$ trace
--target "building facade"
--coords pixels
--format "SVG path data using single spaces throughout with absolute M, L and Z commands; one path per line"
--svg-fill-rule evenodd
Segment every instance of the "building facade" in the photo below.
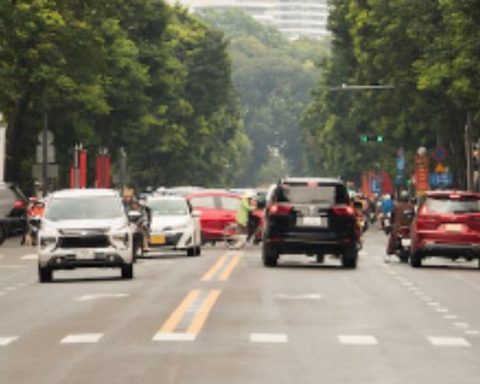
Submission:
M 327 23 L 329 11 L 327 0 L 170 0 L 171 4 L 178 2 L 188 7 L 194 12 L 208 8 L 223 10 L 232 9 L 240 9 L 249 14 L 258 21 L 264 24 L 270 24 L 275 26 L 289 38 L 294 39 L 301 37 L 306 37 L 318 39 L 329 35 L 327 28 Z

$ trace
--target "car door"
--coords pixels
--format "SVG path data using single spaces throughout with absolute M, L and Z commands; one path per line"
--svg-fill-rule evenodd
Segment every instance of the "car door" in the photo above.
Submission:
M 221 211 L 219 217 L 219 221 L 221 228 L 225 228 L 228 225 L 236 221 L 236 216 L 241 200 L 241 198 L 237 195 L 222 195 L 217 197 L 220 205 Z

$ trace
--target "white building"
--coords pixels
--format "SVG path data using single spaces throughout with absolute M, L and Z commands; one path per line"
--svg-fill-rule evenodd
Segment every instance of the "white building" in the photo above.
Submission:
M 193 12 L 207 8 L 212 8 L 221 10 L 232 9 L 240 9 L 249 14 L 258 21 L 265 24 L 271 24 L 275 26 L 289 38 L 294 39 L 301 37 L 320 38 L 328 35 L 327 26 L 327 22 L 329 10 L 327 0 L 167 0 L 171 3 L 177 2 L 190 8 Z

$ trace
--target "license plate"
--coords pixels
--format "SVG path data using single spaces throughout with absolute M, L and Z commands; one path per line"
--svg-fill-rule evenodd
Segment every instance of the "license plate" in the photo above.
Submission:
M 298 223 L 298 225 L 303 226 L 312 226 L 325 227 L 329 224 L 326 218 L 318 217 L 302 217 L 304 218 L 299 218 Z
M 166 240 L 164 235 L 151 235 L 150 238 L 150 243 L 154 245 L 158 245 L 165 244 Z
M 407 248 L 409 248 L 411 245 L 411 239 L 402 239 L 401 242 L 402 247 Z
M 445 227 L 445 231 L 450 232 L 461 232 L 463 229 L 463 225 L 461 224 L 446 224 Z
M 89 259 L 93 258 L 93 254 L 90 250 L 84 249 L 80 249 L 82 250 L 78 250 L 77 255 L 78 258 L 81 259 Z

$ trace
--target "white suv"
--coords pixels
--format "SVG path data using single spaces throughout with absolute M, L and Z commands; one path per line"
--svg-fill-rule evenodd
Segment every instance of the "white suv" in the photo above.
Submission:
M 116 191 L 105 189 L 70 189 L 52 193 L 47 199 L 44 217 L 39 234 L 38 248 L 39 260 L 39 282 L 48 282 L 52 280 L 54 270 L 94 267 L 121 268 L 122 279 L 131 279 L 133 275 L 133 260 L 132 241 L 133 235 L 119 195 Z

